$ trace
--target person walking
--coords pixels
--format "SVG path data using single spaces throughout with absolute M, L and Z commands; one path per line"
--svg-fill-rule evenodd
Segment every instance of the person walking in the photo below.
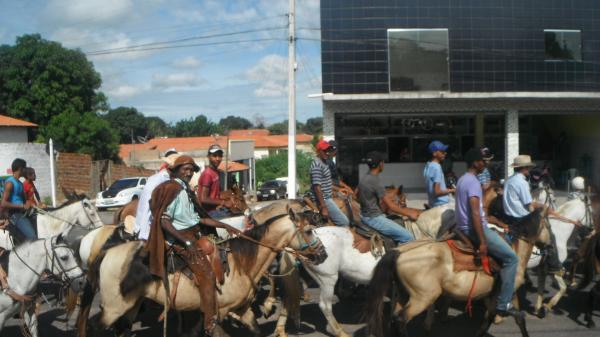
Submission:
M 501 265 L 500 278 L 501 284 L 496 306 L 497 314 L 502 317 L 510 316 L 525 317 L 522 312 L 514 308 L 511 304 L 514 291 L 515 281 L 519 260 L 516 254 L 505 240 L 487 226 L 486 214 L 483 209 L 483 193 L 481 184 L 477 177 L 485 169 L 485 162 L 480 150 L 473 148 L 466 153 L 465 158 L 468 170 L 458 181 L 456 191 L 455 218 L 457 228 L 471 239 L 482 261 L 489 255 L 495 258 Z
M 455 191 L 453 188 L 447 188 L 446 185 L 443 171 L 441 165 L 445 158 L 446 158 L 448 146 L 439 141 L 435 140 L 429 144 L 428 149 L 431 155 L 431 160 L 426 163 L 423 174 L 427 191 L 428 199 L 428 206 L 431 208 L 447 205 L 450 201 L 449 195 Z
M 330 219 L 336 226 L 349 226 L 350 223 L 347 217 L 339 208 L 333 200 L 333 183 L 330 168 L 328 164 L 329 157 L 329 153 L 331 145 L 325 140 L 321 140 L 316 144 L 317 156 L 311 164 L 309 174 L 310 172 L 311 187 L 312 193 L 317 206 L 322 217 L 326 219 Z
M 26 240 L 34 240 L 38 237 L 33 226 L 25 213 L 32 205 L 32 203 L 26 199 L 23 184 L 20 180 L 24 173 L 27 165 L 25 160 L 18 158 L 11 163 L 12 175 L 5 182 L 5 187 L 0 206 L 5 214 L 10 220 L 10 221 L 24 236 Z
M 394 201 L 393 196 L 385 193 L 385 189 L 379 179 L 379 175 L 383 172 L 384 166 L 384 159 L 383 154 L 376 152 L 370 152 L 365 160 L 366 163 L 369 168 L 369 172 L 360 180 L 358 188 L 358 198 L 361 208 L 361 219 L 364 224 L 391 238 L 398 244 L 402 244 L 414 240 L 414 238 L 408 230 L 392 220 L 387 218 L 381 208 L 382 202 L 392 212 L 402 214 L 403 210 Z

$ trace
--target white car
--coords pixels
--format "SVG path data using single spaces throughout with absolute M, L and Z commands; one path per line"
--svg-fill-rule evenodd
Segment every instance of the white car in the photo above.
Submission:
M 104 191 L 98 193 L 96 199 L 96 208 L 101 209 L 112 207 L 119 207 L 125 205 L 131 201 L 139 198 L 147 179 L 146 177 L 131 177 L 129 178 L 124 178 L 116 181 L 108 188 Z

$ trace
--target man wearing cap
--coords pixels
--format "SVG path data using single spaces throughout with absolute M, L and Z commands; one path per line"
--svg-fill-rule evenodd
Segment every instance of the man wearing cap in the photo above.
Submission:
M 330 169 L 328 163 L 329 157 L 328 152 L 330 148 L 330 144 L 324 140 L 320 140 L 317 144 L 317 158 L 314 159 L 310 167 L 311 188 L 316 203 L 322 216 L 327 219 L 331 219 L 332 222 L 338 226 L 349 226 L 349 221 L 345 214 L 340 210 L 333 200 L 333 184 Z
M 367 154 L 366 163 L 369 167 L 369 171 L 360 181 L 358 188 L 358 198 L 361 208 L 361 219 L 363 223 L 394 240 L 398 244 L 405 243 L 414 239 L 410 232 L 397 223 L 387 218 L 381 208 L 381 204 L 385 204 L 390 211 L 395 213 L 402 214 L 404 213 L 400 206 L 395 203 L 393 196 L 385 193 L 385 189 L 379 179 L 379 174 L 384 170 L 384 159 L 383 154 L 374 151 Z
M 523 313 L 514 308 L 510 305 L 513 296 L 515 280 L 519 259 L 509 245 L 495 232 L 488 228 L 486 216 L 483 209 L 483 194 L 480 182 L 477 177 L 485 168 L 485 164 L 481 150 L 472 148 L 466 153 L 465 160 L 469 170 L 458 180 L 456 192 L 455 217 L 457 228 L 472 240 L 483 262 L 488 254 L 498 260 L 501 264 L 502 268 L 500 272 L 501 285 L 497 303 L 497 314 L 503 317 L 508 316 L 523 317 Z
M 147 244 L 151 273 L 167 282 L 165 278 L 165 257 L 166 251 L 165 244 L 183 256 L 194 275 L 194 281 L 199 290 L 204 318 L 204 330 L 209 337 L 222 330 L 217 325 L 216 279 L 206 255 L 211 253 L 196 245 L 197 238 L 210 232 L 215 233 L 214 228 L 223 228 L 232 233 L 240 233 L 237 229 L 210 218 L 198 203 L 193 191 L 189 187 L 189 182 L 194 173 L 200 170 L 191 156 L 182 155 L 177 158 L 169 169 L 173 178 L 159 185 L 153 192 L 151 198 L 151 205 L 153 220 Z
M 341 193 L 346 196 L 353 194 L 353 190 L 347 184 L 343 182 L 339 174 L 335 160 L 334 160 L 337 154 L 337 143 L 332 139 L 329 143 L 329 148 L 327 151 L 329 158 L 327 162 L 330 170 L 332 181 L 334 191 Z
M 139 240 L 147 240 L 150 232 L 150 226 L 152 222 L 152 213 L 150 209 L 150 199 L 155 188 L 164 182 L 168 181 L 171 177 L 168 168 L 173 166 L 176 159 L 180 156 L 175 149 L 168 149 L 163 158 L 163 165 L 161 165 L 161 169 L 155 174 L 149 177 L 141 192 L 136 212 L 136 216 L 134 228 L 134 233 L 136 233 Z
M 494 156 L 489 148 L 485 146 L 479 148 L 480 151 L 485 164 L 485 167 L 482 172 L 477 175 L 478 181 L 479 179 L 481 186 L 482 184 L 482 189 L 484 193 L 488 190 L 491 184 L 491 175 L 489 171 L 488 166 L 490 162 L 494 157 Z
M 443 171 L 440 164 L 444 161 L 448 147 L 448 146 L 439 141 L 435 140 L 429 144 L 428 149 L 431 154 L 431 159 L 425 166 L 423 173 L 427 190 L 428 200 L 428 207 L 436 207 L 448 204 L 450 200 L 449 194 L 454 192 L 454 188 L 447 188 L 446 185 Z
M 215 219 L 221 219 L 226 217 L 230 214 L 229 210 L 232 206 L 232 202 L 229 200 L 224 200 L 220 199 L 220 195 L 221 189 L 219 167 L 222 161 L 224 150 L 217 144 L 212 144 L 208 150 L 208 156 L 209 164 L 203 171 L 199 178 L 197 196 L 199 201 L 206 211 Z

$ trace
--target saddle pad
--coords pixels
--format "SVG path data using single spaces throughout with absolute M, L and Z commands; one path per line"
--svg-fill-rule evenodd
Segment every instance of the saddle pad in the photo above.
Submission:
M 453 261 L 453 272 L 468 271 L 483 271 L 483 266 L 475 264 L 475 252 L 471 248 L 466 246 L 462 242 L 454 240 L 446 240 L 447 243 L 452 253 Z M 499 266 L 496 261 L 490 258 L 490 269 L 494 274 L 500 270 Z

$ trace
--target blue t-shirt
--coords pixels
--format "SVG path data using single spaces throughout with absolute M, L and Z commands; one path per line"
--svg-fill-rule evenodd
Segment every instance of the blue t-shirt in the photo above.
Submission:
M 458 180 L 455 196 L 455 213 L 456 225 L 458 229 L 467 234 L 471 233 L 473 223 L 471 217 L 471 208 L 469 200 L 471 197 L 475 197 L 479 198 L 479 210 L 483 227 L 487 226 L 487 221 L 483 207 L 483 200 L 481 184 L 475 175 L 468 172 Z
M 12 183 L 12 187 L 11 194 L 8 201 L 13 204 L 20 205 L 26 204 L 25 203 L 24 190 L 22 182 L 14 177 L 15 176 L 11 176 L 6 180 L 6 182 L 10 182 Z
M 504 187 L 503 202 L 504 209 L 506 214 L 512 217 L 519 218 L 526 217 L 530 212 L 525 206 L 532 203 L 532 198 L 529 185 L 524 175 L 520 173 L 516 173 L 507 180 Z
M 446 186 L 443 171 L 441 165 L 438 163 L 429 161 L 426 165 L 423 173 L 425 180 L 427 190 L 428 198 L 428 203 L 430 207 L 435 207 L 443 205 L 449 203 L 449 195 L 435 196 L 434 184 L 439 182 L 441 191 L 447 190 Z

